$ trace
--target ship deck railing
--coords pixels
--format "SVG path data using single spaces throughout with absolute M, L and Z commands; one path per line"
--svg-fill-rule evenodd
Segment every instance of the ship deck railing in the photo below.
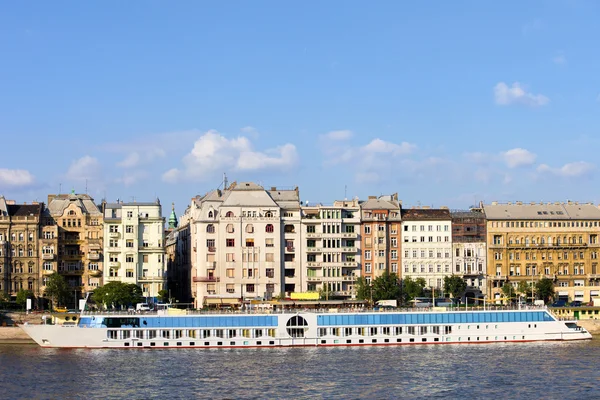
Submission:
M 128 311 L 124 310 L 94 311 L 83 311 L 80 315 L 105 315 L 138 316 L 143 315 L 152 316 L 161 315 L 159 316 L 194 315 L 227 315 L 238 314 L 242 315 L 265 314 L 283 314 L 306 313 L 332 314 L 355 313 L 412 313 L 445 312 L 508 311 L 547 310 L 547 306 L 486 306 L 485 308 L 481 307 L 415 307 L 405 308 L 401 307 L 397 308 L 370 308 L 366 307 L 362 308 L 304 308 L 298 307 L 273 310 L 269 309 L 253 309 L 199 310 L 187 309 L 185 310 L 178 309 L 178 312 L 184 311 L 186 314 L 171 314 L 165 311 Z

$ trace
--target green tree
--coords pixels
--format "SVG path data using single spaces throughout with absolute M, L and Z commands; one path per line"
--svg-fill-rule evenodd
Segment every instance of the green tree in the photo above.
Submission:
M 96 304 L 103 305 L 108 308 L 113 307 L 117 308 L 142 302 L 143 298 L 141 289 L 138 285 L 130 283 L 125 283 L 118 281 L 112 281 L 103 286 L 96 289 L 93 291 L 92 299 Z
M 516 291 L 514 287 L 509 283 L 505 283 L 502 287 L 501 289 L 504 295 L 508 300 L 508 302 L 512 302 L 512 301 L 516 294 Z
M 426 285 L 426 282 L 424 278 L 416 278 L 414 281 L 410 276 L 403 279 L 402 284 L 403 300 L 406 302 L 413 300 L 417 297 L 422 297 L 424 293 L 424 289 Z
M 524 281 L 520 281 L 517 288 L 517 292 L 521 293 L 526 300 L 533 300 L 534 291 L 532 286 L 530 282 Z
M 28 298 L 30 298 L 33 300 L 34 296 L 33 292 L 29 290 L 21 289 L 20 289 L 17 294 L 16 299 L 16 303 L 24 309 Z
M 461 297 L 464 293 L 466 289 L 467 285 L 463 278 L 459 276 L 456 275 L 444 276 L 444 292 L 450 294 L 452 298 L 456 298 Z
M 545 303 L 547 303 L 553 298 L 555 293 L 554 288 L 554 284 L 552 280 L 547 278 L 542 278 L 536 283 L 535 288 L 539 298 L 544 300 Z
M 0 309 L 2 309 L 6 308 L 10 300 L 8 296 L 5 292 L 1 291 L 0 292 Z
M 366 300 L 370 301 L 371 299 L 371 286 L 364 277 L 359 277 L 356 282 L 356 296 L 358 300 Z
M 158 292 L 157 298 L 159 302 L 164 303 L 170 302 L 169 299 L 169 294 L 168 290 L 164 289 L 163 289 Z
M 374 279 L 372 283 L 373 296 L 373 302 L 376 302 L 380 300 L 396 300 L 400 299 L 401 295 L 401 289 L 398 276 L 394 273 L 390 273 L 386 271 L 382 275 Z
M 50 299 L 52 303 L 52 308 L 55 308 L 61 304 L 65 303 L 67 299 L 71 292 L 68 285 L 63 276 L 55 272 L 49 276 L 44 295 Z

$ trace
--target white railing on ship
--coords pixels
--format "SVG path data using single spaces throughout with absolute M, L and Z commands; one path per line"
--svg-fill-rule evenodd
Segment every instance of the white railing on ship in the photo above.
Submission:
M 190 309 L 178 311 L 185 311 L 185 315 L 212 315 L 235 314 L 282 314 L 305 313 L 329 313 L 333 314 L 348 313 L 365 313 L 369 312 L 382 313 L 412 312 L 417 313 L 432 312 L 436 312 L 495 311 L 505 311 L 510 310 L 514 311 L 539 310 L 543 310 L 548 309 L 544 306 L 523 306 L 519 307 L 511 306 L 493 306 L 484 308 L 480 307 L 424 307 L 381 309 L 365 308 L 300 308 L 266 309 L 221 310 L 192 310 Z M 84 311 L 81 315 L 119 315 L 126 316 L 149 315 L 165 315 L 176 316 L 179 314 L 169 314 L 163 311 L 159 312 L 155 311 L 144 311 L 140 312 L 123 310 L 125 311 Z

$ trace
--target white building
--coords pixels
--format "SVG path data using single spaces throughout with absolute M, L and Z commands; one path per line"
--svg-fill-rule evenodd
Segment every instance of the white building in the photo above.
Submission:
M 252 182 L 234 182 L 224 190 L 213 190 L 205 195 L 194 198 L 181 221 L 180 230 L 185 223 L 190 225 L 192 294 L 196 307 L 213 304 L 239 304 L 241 300 L 268 298 L 294 291 L 302 284 L 300 271 L 296 256 L 300 240 L 300 210 L 298 190 L 279 190 L 273 187 L 269 191 Z
M 451 217 L 448 209 L 433 209 L 422 207 L 402 210 L 402 226 L 403 278 L 409 276 L 413 279 L 424 278 L 427 286 L 437 289 L 443 289 L 443 278 L 452 274 L 452 242 Z
M 164 237 L 164 231 L 165 219 L 162 215 L 162 209 L 159 200 L 153 203 L 125 203 L 121 202 L 113 203 L 103 203 L 104 233 L 104 255 L 105 259 L 104 282 L 117 281 L 137 284 L 142 288 L 143 296 L 154 300 L 158 296 L 158 292 L 164 288 L 166 283 Z
M 302 287 L 303 292 L 323 292 L 326 298 L 340 298 L 351 299 L 355 298 L 355 282 L 361 275 L 360 252 L 360 213 L 359 200 L 355 200 L 335 201 L 333 205 L 326 206 L 324 205 L 306 206 L 302 208 L 303 215 L 302 224 L 302 244 L 301 255 L 303 272 L 306 276 L 304 285 Z

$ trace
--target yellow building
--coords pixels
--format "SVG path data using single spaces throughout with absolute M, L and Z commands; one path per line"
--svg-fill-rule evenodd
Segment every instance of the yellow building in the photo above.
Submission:
M 581 204 L 573 202 L 561 203 L 525 203 L 519 202 L 502 204 L 494 202 L 488 205 L 483 205 L 487 221 L 488 269 L 490 290 L 492 298 L 503 297 L 501 288 L 506 283 L 511 284 L 516 292 L 519 282 L 535 283 L 542 278 L 548 278 L 554 281 L 556 298 L 569 301 L 579 300 L 586 303 L 599 296 L 600 288 L 600 271 L 598 267 L 598 252 L 600 248 L 598 237 L 600 230 L 600 209 L 592 204 Z

